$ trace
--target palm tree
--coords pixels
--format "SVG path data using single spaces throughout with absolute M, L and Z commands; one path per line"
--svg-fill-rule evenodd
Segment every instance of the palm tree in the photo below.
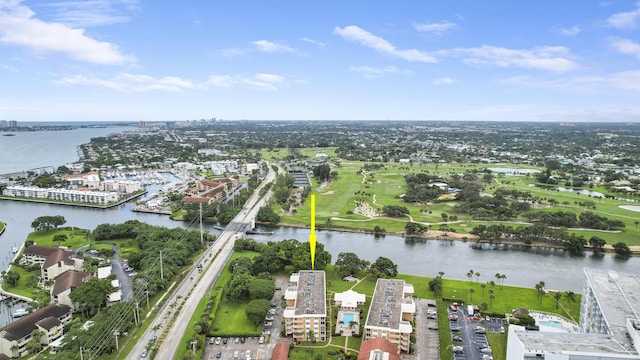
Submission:
M 483 283 L 483 284 L 480 285 L 480 286 L 482 289 L 482 296 L 484 300 L 484 293 L 486 286 L 487 285 Z
M 636 220 L 634 223 L 636 229 L 637 229 L 639 224 L 640 224 L 640 221 Z
M 491 308 L 492 306 L 494 298 L 495 300 L 495 296 L 491 291 L 493 290 L 489 290 L 490 292 L 489 297 L 490 303 Z
M 470 302 L 474 301 L 473 300 L 473 293 L 476 291 L 472 288 L 471 288 L 467 291 L 469 291 L 470 297 Z
M 574 292 L 570 291 L 566 291 L 563 296 L 566 301 L 569 302 L 575 302 L 576 300 L 576 295 Z
M 544 281 L 541 281 L 535 285 L 535 288 L 537 292 L 537 295 L 540 301 L 540 306 L 542 302 L 542 297 L 543 297 L 545 293 L 544 286 L 545 288 L 545 284 Z
M 560 308 L 559 307 L 559 300 L 561 299 L 562 295 L 560 292 L 557 292 L 554 294 L 554 298 L 556 302 L 556 309 Z
M 475 272 L 476 280 L 477 284 L 479 280 L 479 278 L 480 274 L 481 276 L 480 272 Z
M 12 351 L 13 357 L 19 357 L 19 348 L 17 344 L 15 342 L 10 348 L 11 353 Z
M 499 273 L 497 273 L 493 276 L 496 278 L 496 282 L 499 283 L 501 278 L 501 274 Z
M 472 276 L 473 278 L 474 271 L 472 270 L 470 270 L 466 275 L 468 278 L 471 283 Z
M 502 281 L 502 285 L 504 285 L 504 281 L 507 277 L 506 274 L 501 274 L 500 277 Z

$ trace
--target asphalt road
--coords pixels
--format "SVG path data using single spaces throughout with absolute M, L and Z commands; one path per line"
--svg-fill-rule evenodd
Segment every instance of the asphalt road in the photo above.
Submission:
M 247 201 L 244 208 L 218 237 L 214 243 L 199 257 L 181 283 L 175 286 L 171 294 L 157 314 L 155 320 L 143 335 L 138 343 L 125 359 L 141 359 L 141 355 L 155 332 L 153 328 L 157 325 L 161 326 L 160 332 L 164 332 L 164 336 L 161 337 L 158 349 L 154 359 L 165 360 L 173 359 L 176 351 L 181 344 L 182 337 L 194 312 L 200 300 L 205 297 L 219 276 L 232 253 L 235 239 L 242 237 L 247 227 L 256 216 L 260 207 L 264 205 L 271 195 L 272 191 L 268 192 L 263 198 L 259 198 L 260 190 L 275 179 L 275 172 L 270 168 L 266 178 Z M 203 265 L 204 270 L 201 274 L 198 270 L 199 263 Z M 173 311 L 179 311 L 174 321 L 169 321 L 175 317 Z M 210 265 L 208 264 L 215 255 L 218 254 Z

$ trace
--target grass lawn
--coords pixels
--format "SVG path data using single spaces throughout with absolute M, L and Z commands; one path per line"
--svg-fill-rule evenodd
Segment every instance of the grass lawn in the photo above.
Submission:
M 2 233 L 2 232 L 5 228 L 6 224 L 4 222 L 0 222 L 0 233 Z
M 3 286 L 4 290 L 13 293 L 30 298 L 34 298 L 35 294 L 39 289 L 37 288 L 38 280 L 41 274 L 40 270 L 28 271 L 24 268 L 19 266 L 13 266 L 10 268 L 20 274 L 20 278 L 18 281 L 17 285 L 13 287 L 8 287 L 5 283 Z
M 228 300 L 226 296 L 226 288 L 221 298 L 212 326 L 211 333 L 221 336 L 256 336 L 261 334 L 261 324 L 256 325 L 247 319 L 245 312 L 245 307 L 249 301 L 240 302 Z M 253 252 L 234 252 L 230 260 L 213 287 L 212 292 L 217 292 L 225 288 L 227 283 L 231 278 L 230 264 L 236 259 L 240 257 L 247 257 L 252 258 L 260 254 Z M 194 317 L 200 318 L 200 316 L 195 312 Z
M 494 360 L 506 360 L 506 347 L 507 337 L 506 333 L 504 334 L 488 333 L 487 336 L 493 354 Z
M 489 292 L 490 286 L 486 285 L 483 296 L 482 283 L 478 284 L 474 279 L 471 281 L 464 281 L 443 279 L 443 298 L 479 306 L 482 302 L 486 302 L 488 306 L 488 311 L 492 313 L 511 313 L 512 310 L 522 307 L 532 310 L 537 310 L 560 314 L 568 318 L 573 318 L 577 323 L 579 320 L 581 295 L 575 294 L 576 302 L 568 302 L 562 298 L 559 303 L 569 312 L 565 312 L 562 307 L 556 308 L 556 303 L 551 293 L 545 294 L 540 302 L 537 296 L 537 292 L 533 287 L 533 283 L 531 288 L 525 288 L 497 285 L 493 289 L 495 298 L 491 302 Z M 469 289 L 474 289 L 474 294 L 469 293 Z
M 378 170 L 357 174 L 357 170 L 362 170 L 364 162 L 341 160 L 337 178 L 325 189 L 316 194 L 316 222 L 319 227 L 325 227 L 327 219 L 331 218 L 331 228 L 373 230 L 375 226 L 379 226 L 390 232 L 402 232 L 409 218 L 378 218 L 370 219 L 363 216 L 348 213 L 355 209 L 356 201 L 366 202 L 374 209 L 381 210 L 384 205 L 397 205 L 406 207 L 415 221 L 430 224 L 442 222 L 442 213 L 452 214 L 457 201 L 423 204 L 405 203 L 398 196 L 406 191 L 404 176 L 411 173 L 425 172 L 446 177 L 473 169 L 480 169 L 488 166 L 481 164 L 399 164 L 379 163 L 384 166 Z M 591 230 L 568 230 L 577 235 L 583 235 L 588 239 L 593 236 L 598 236 L 606 240 L 611 245 L 621 241 L 630 246 L 640 245 L 640 229 L 634 224 L 640 216 L 637 212 L 620 208 L 620 206 L 637 204 L 629 201 L 599 198 L 573 192 L 550 190 L 535 186 L 535 179 L 530 176 L 505 176 L 494 172 L 494 183 L 484 185 L 484 192 L 493 193 L 499 188 L 515 189 L 528 192 L 540 199 L 544 207 L 534 211 L 569 211 L 577 213 L 589 211 L 608 218 L 623 221 L 627 226 L 615 232 Z M 282 216 L 282 224 L 300 224 L 309 225 L 310 203 L 308 199 L 294 216 Z M 461 226 L 457 224 L 452 225 L 458 233 L 468 233 L 475 226 L 480 224 L 475 222 Z M 300 153 L 306 156 L 313 157 L 320 149 L 299 149 Z M 501 167 L 536 168 L 531 166 L 506 164 L 492 164 L 491 167 Z M 593 200 L 596 209 L 586 208 L 579 203 Z M 595 188 L 591 190 L 614 196 L 603 188 Z M 456 214 L 461 221 L 473 219 L 464 214 Z M 557 205 L 551 206 L 549 199 L 557 200 Z M 331 157 L 328 149 L 321 149 Z M 439 225 L 434 224 L 432 229 L 436 230 Z M 513 220 L 521 221 L 526 219 L 519 218 Z
M 86 236 L 86 230 L 76 228 L 74 229 L 65 229 L 45 231 L 38 231 L 32 232 L 27 236 L 27 240 L 32 240 L 35 244 L 43 246 L 63 246 L 75 249 L 90 243 Z M 59 234 L 67 235 L 67 239 L 62 242 L 54 242 L 53 237 Z
M 129 254 L 134 253 L 139 253 L 141 250 L 138 245 L 137 241 L 134 239 L 118 239 L 114 240 L 97 241 L 94 246 L 97 249 L 106 245 L 106 248 L 110 248 L 112 243 L 116 244 L 119 248 L 120 256 L 123 260 L 128 258 Z

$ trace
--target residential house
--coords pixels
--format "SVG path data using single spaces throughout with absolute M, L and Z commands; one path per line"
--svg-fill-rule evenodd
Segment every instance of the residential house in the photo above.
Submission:
M 393 343 L 387 339 L 383 338 L 375 338 L 377 339 L 364 340 L 361 344 L 357 360 L 400 360 L 398 345 Z
M 21 259 L 21 263 L 29 265 L 36 264 L 42 265 L 45 261 L 48 256 L 55 252 L 60 248 L 56 247 L 50 247 L 38 245 L 33 244 L 25 248 Z

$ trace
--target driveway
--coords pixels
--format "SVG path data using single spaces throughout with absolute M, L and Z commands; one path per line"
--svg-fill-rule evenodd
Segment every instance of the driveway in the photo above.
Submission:
M 115 254 L 113 259 L 110 260 L 112 268 L 112 272 L 117 276 L 120 282 L 120 289 L 122 293 L 122 301 L 130 301 L 133 299 L 132 280 L 130 276 L 123 270 L 118 246 L 115 244 L 111 244 Z
M 437 313 L 434 319 L 428 319 L 427 316 L 429 311 L 436 311 L 436 307 L 430 307 L 429 304 L 435 304 L 435 300 L 419 299 L 415 299 L 416 307 L 416 328 L 414 329 L 416 336 L 416 343 L 414 349 L 413 359 L 418 360 L 436 360 L 440 359 L 439 352 L 439 334 L 438 330 L 432 330 L 428 327 L 438 327 Z

